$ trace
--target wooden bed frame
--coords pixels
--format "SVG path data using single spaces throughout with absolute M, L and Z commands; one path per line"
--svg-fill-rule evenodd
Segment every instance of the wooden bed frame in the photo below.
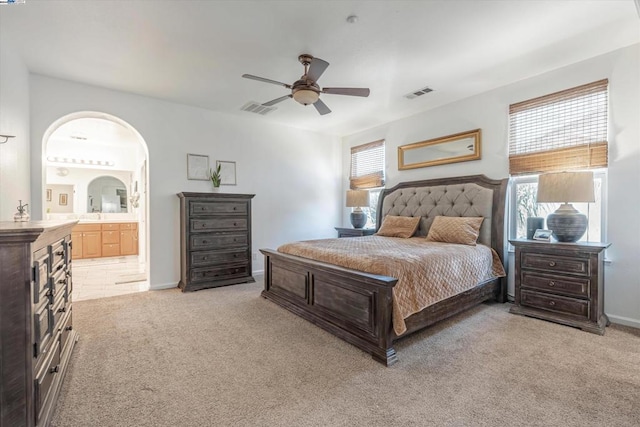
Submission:
M 472 289 L 439 302 L 406 319 L 407 331 L 398 337 L 392 328 L 392 291 L 398 279 L 370 274 L 300 257 L 289 255 L 266 249 L 260 249 L 265 257 L 265 287 L 261 295 L 344 340 L 371 354 L 373 358 L 389 366 L 398 360 L 393 344 L 398 339 L 490 299 L 506 302 L 506 278 L 495 279 L 480 283 Z M 384 197 L 401 188 L 424 187 L 472 183 L 493 190 L 491 233 L 491 245 L 505 264 L 504 215 L 507 180 L 492 180 L 482 175 L 428 180 L 402 183 L 381 192 L 378 210 L 381 214 Z M 380 227 L 382 219 L 379 214 L 376 229 Z

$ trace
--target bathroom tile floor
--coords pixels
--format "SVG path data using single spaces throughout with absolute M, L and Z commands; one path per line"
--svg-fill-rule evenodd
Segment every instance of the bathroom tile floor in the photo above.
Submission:
M 128 256 L 126 257 L 98 258 L 94 259 L 80 259 L 72 261 L 73 287 L 73 301 L 94 299 L 146 291 L 150 288 L 144 262 L 140 263 L 138 256 Z

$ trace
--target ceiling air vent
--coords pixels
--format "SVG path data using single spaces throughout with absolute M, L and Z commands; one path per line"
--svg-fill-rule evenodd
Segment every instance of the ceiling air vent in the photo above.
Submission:
M 405 95 L 406 98 L 411 99 L 421 96 L 433 91 L 434 90 L 428 87 L 424 87 L 426 88 L 423 88 Z
M 262 115 L 266 115 L 276 110 L 276 107 L 265 106 L 259 103 L 251 101 L 241 107 L 241 110 Z

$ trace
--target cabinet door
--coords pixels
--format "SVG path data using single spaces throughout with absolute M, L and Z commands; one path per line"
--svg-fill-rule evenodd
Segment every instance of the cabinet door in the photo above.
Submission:
M 96 258 L 102 256 L 102 246 L 101 231 L 88 231 L 83 233 L 83 245 L 82 243 L 83 258 Z
M 137 230 L 129 229 L 131 230 L 120 230 L 120 255 L 138 255 L 138 234 Z
M 81 259 L 83 254 L 83 244 L 82 233 L 80 232 L 76 232 L 72 233 L 72 259 Z

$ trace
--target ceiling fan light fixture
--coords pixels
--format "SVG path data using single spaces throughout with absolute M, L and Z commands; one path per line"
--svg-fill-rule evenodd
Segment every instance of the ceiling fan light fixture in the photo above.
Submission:
M 319 98 L 319 93 L 315 91 L 308 89 L 301 89 L 294 92 L 293 95 L 294 100 L 301 104 L 306 105 L 312 104 L 316 102 Z

